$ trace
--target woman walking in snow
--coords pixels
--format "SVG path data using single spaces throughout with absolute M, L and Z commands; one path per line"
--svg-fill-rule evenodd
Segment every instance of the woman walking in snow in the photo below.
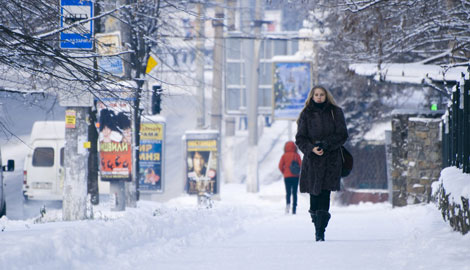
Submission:
M 304 107 L 297 120 L 298 128 L 296 136 L 296 144 L 304 154 L 302 164 L 300 180 L 300 192 L 310 194 L 310 207 L 309 212 L 315 227 L 315 231 L 316 241 L 324 241 L 324 233 L 331 216 L 329 212 L 331 191 L 338 191 L 340 187 L 342 160 L 340 147 L 347 141 L 348 134 L 342 109 L 338 107 L 331 93 L 321 86 L 315 86 L 310 91 Z
M 292 214 L 296 214 L 297 198 L 297 194 L 299 179 L 301 160 L 300 156 L 297 152 L 297 147 L 293 141 L 287 141 L 284 147 L 284 153 L 281 158 L 278 166 L 284 177 L 284 181 L 286 190 L 286 214 L 290 212 L 291 193 L 293 198 L 292 205 Z

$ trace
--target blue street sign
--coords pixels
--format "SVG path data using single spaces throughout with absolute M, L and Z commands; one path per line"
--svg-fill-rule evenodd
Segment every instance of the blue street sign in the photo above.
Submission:
M 98 59 L 98 64 L 100 71 L 108 73 L 110 73 L 115 76 L 123 76 L 124 74 L 124 69 L 123 62 L 120 56 L 106 56 Z
M 65 30 L 60 33 L 60 48 L 65 49 L 76 49 L 89 50 L 93 49 L 93 21 L 91 20 L 87 22 Z M 89 19 L 93 17 L 93 2 L 90 0 L 61 0 L 61 5 L 60 28 L 66 28 L 75 23 L 80 21 Z

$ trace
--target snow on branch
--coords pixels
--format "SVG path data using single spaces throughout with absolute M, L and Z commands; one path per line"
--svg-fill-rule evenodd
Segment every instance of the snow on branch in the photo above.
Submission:
M 366 1 L 362 1 L 346 0 L 345 3 L 346 7 L 347 6 L 345 10 L 348 11 L 355 13 L 356 13 L 369 8 L 379 3 L 387 1 L 385 0 L 380 0 Z
M 46 92 L 47 91 L 42 89 L 38 90 L 27 90 L 17 89 L 0 86 L 0 92 L 18 93 L 19 94 L 45 94 Z

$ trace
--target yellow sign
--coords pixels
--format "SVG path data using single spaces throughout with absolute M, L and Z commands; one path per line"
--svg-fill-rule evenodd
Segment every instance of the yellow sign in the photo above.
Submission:
M 150 55 L 148 59 L 146 70 L 146 74 L 150 73 L 153 69 L 154 68 L 158 65 L 158 63 L 155 58 L 151 55 Z
M 76 126 L 76 111 L 72 110 L 66 110 L 65 114 L 65 124 L 66 128 L 75 128 Z
M 159 123 L 143 123 L 141 124 L 140 133 L 140 139 L 143 140 L 163 140 L 163 125 Z
M 85 142 L 84 141 L 83 147 L 87 149 L 91 148 L 91 142 L 89 141 Z
M 187 143 L 187 150 L 190 151 L 217 151 L 217 141 L 215 140 L 188 140 Z

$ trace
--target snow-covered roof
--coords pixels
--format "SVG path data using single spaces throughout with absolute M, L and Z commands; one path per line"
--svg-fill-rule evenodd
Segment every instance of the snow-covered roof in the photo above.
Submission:
M 65 139 L 65 122 L 63 121 L 38 121 L 33 124 L 33 126 L 31 134 L 31 142 L 38 139 Z
M 385 131 L 390 130 L 392 129 L 391 125 L 391 121 L 386 121 L 384 122 L 380 122 L 374 123 L 371 129 L 365 134 L 364 135 L 364 139 L 368 141 L 384 141 L 385 139 Z
M 458 67 L 444 68 L 438 65 L 428 65 L 417 63 L 390 63 L 382 64 L 379 71 L 377 63 L 357 63 L 349 65 L 349 69 L 355 72 L 356 74 L 366 76 L 373 76 L 375 80 L 382 80 L 397 83 L 408 83 L 421 84 L 429 80 L 434 81 L 458 81 L 462 78 L 462 74 L 468 77 L 467 67 Z
M 439 116 L 445 113 L 445 110 L 438 110 L 434 111 L 427 109 L 396 109 L 391 112 L 392 115 L 401 115 L 405 114 L 416 115 L 439 115 Z
M 412 122 L 420 122 L 427 123 L 436 122 L 440 122 L 442 121 L 441 118 L 426 118 L 414 117 L 410 117 L 408 120 Z
M 292 62 L 309 61 L 313 61 L 314 59 L 314 52 L 312 51 L 299 51 L 292 55 L 281 55 L 273 56 L 272 59 L 273 62 Z
M 192 134 L 216 134 L 220 133 L 216 130 L 212 130 L 208 129 L 209 130 L 189 130 L 185 131 L 186 136 L 187 135 Z
M 141 121 L 146 123 L 147 122 L 161 122 L 165 123 L 166 122 L 166 118 L 164 116 L 160 115 L 142 115 L 142 119 Z

